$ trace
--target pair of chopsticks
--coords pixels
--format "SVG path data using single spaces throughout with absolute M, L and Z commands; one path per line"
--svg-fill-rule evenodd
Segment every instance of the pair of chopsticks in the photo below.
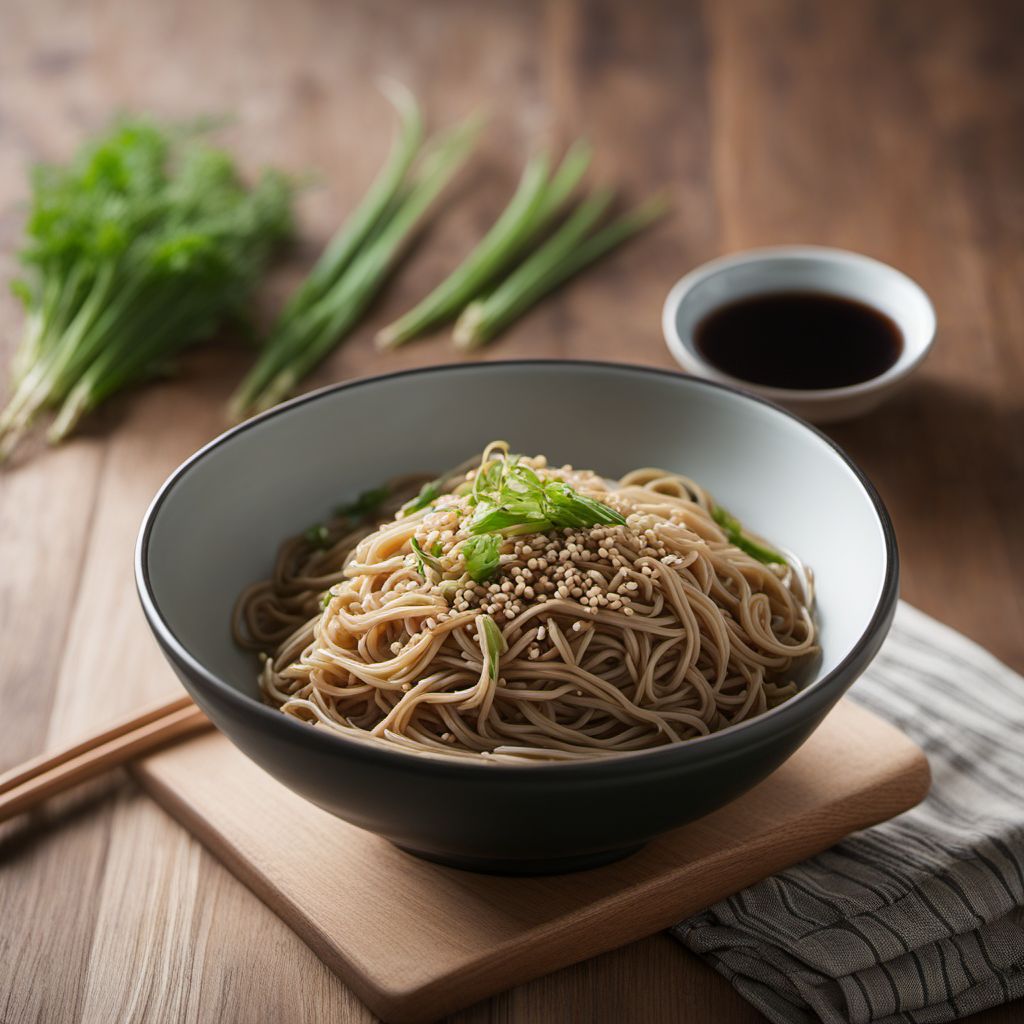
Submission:
M 106 729 L 57 752 L 40 756 L 0 776 L 0 822 L 28 810 L 49 797 L 94 777 L 165 744 L 209 727 L 211 723 L 187 695 L 151 707 L 119 721 Z

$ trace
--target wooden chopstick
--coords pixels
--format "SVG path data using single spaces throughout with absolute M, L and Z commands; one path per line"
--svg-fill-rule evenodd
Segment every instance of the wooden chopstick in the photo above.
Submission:
M 106 729 L 62 750 L 42 755 L 0 775 L 0 795 L 42 773 L 144 725 L 166 716 L 180 709 L 194 706 L 190 696 L 183 695 L 170 700 L 164 701 L 119 720 Z
M 0 776 L 0 822 L 21 813 L 53 795 L 98 775 L 173 740 L 179 739 L 210 726 L 210 722 L 190 698 L 184 696 L 150 707 L 66 748 L 34 759 Z

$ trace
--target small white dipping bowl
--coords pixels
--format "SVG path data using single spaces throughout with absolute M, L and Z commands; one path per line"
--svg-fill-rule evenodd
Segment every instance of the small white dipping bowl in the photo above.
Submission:
M 768 399 L 813 422 L 824 423 L 849 419 L 871 411 L 896 390 L 928 353 L 934 338 L 937 316 L 925 291 L 905 274 L 882 262 L 852 252 L 816 246 L 786 246 L 752 250 L 707 262 L 682 278 L 671 290 L 664 304 L 662 322 L 665 339 L 676 361 L 691 374 L 736 386 Z M 721 371 L 702 356 L 695 342 L 696 328 L 709 313 L 736 301 L 759 295 L 791 291 L 820 293 L 858 301 L 888 315 L 898 327 L 904 340 L 899 357 L 887 371 L 862 383 L 841 387 L 808 390 L 764 386 Z

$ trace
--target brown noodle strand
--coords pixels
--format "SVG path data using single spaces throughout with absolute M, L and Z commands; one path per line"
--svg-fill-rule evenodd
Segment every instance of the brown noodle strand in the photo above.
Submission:
M 762 713 L 796 693 L 792 670 L 816 651 L 810 578 L 789 554 L 789 564 L 764 564 L 731 544 L 712 516 L 713 499 L 692 480 L 657 469 L 638 469 L 612 484 L 587 471 L 551 467 L 540 457 L 522 461 L 545 479 L 557 479 L 622 513 L 627 524 L 504 537 L 498 574 L 486 584 L 475 584 L 465 575 L 460 546 L 465 539 L 466 497 L 456 492 L 475 476 L 476 459 L 449 473 L 433 506 L 402 516 L 398 508 L 417 491 L 421 478 L 395 481 L 379 526 L 331 520 L 323 549 L 300 536 L 282 544 L 270 579 L 253 584 L 240 595 L 231 626 L 240 645 L 262 652 L 261 688 L 267 701 L 291 715 L 355 738 L 423 755 L 524 763 L 605 757 L 703 736 Z M 479 616 L 489 614 L 499 626 L 506 648 L 493 671 Z M 437 552 L 447 585 L 410 555 L 414 536 L 424 551 Z

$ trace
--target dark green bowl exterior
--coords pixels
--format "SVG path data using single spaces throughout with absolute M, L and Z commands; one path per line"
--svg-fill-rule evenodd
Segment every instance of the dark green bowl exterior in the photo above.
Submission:
M 566 764 L 523 766 L 489 765 L 420 757 L 341 737 L 291 719 L 243 694 L 207 672 L 183 652 L 159 614 L 149 586 L 146 563 L 147 527 L 143 525 L 137 559 L 138 583 L 146 616 L 165 654 L 194 700 L 239 749 L 282 783 L 324 809 L 419 856 L 467 869 L 512 874 L 555 873 L 593 866 L 630 853 L 653 837 L 714 811 L 758 784 L 795 752 L 874 657 L 888 631 L 896 607 L 898 564 L 891 523 L 869 484 L 860 477 L 876 502 L 889 550 L 887 576 L 874 618 L 859 645 L 823 681 L 768 715 L 702 740 L 606 760 Z M 146 518 L 150 522 L 158 509 L 159 497 Z

